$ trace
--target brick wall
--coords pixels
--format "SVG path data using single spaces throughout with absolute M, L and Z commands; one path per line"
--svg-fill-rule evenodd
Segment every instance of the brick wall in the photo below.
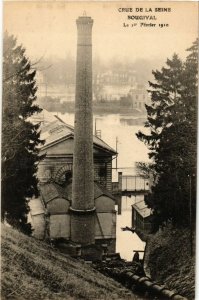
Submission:
M 111 192 L 112 190 L 112 161 L 106 162 L 105 159 L 100 159 L 102 160 L 95 161 L 94 164 L 94 179 L 103 186 L 109 191 Z M 110 158 L 109 159 L 110 161 Z
M 58 182 L 58 178 L 62 179 L 61 178 L 67 170 L 72 170 L 72 157 L 65 158 L 61 158 L 57 157 L 51 158 L 46 157 L 39 165 L 38 167 L 38 171 L 37 175 L 41 183 L 42 182 L 48 182 L 52 179 Z M 101 184 L 103 186 L 109 191 L 111 192 L 112 190 L 112 161 L 110 161 L 110 156 L 108 162 L 105 161 L 108 159 L 103 158 L 99 159 L 95 159 L 94 164 L 94 180 Z

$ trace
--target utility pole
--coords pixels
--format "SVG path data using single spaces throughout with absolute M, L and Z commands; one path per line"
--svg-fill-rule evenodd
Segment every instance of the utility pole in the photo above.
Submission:
M 192 236 L 193 235 L 192 232 L 192 192 L 191 190 L 192 186 L 192 182 L 191 175 L 188 175 L 189 179 L 189 213 L 190 229 L 190 248 L 191 258 L 193 255 L 193 251 Z
M 95 124 L 94 135 L 99 138 L 101 139 L 101 130 L 97 130 L 97 118 L 95 118 Z
M 118 137 L 116 137 L 116 153 L 118 149 Z M 116 156 L 116 171 L 117 169 L 117 159 L 118 153 Z
M 47 83 L 45 83 L 45 96 L 47 99 Z
M 135 176 L 135 192 L 136 190 L 136 174 Z
M 97 133 L 96 120 L 96 119 L 95 117 L 95 133 L 94 133 L 96 137 Z

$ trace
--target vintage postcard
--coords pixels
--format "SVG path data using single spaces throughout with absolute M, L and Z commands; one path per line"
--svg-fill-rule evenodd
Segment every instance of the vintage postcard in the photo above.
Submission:
M 1 151 L 2 155 L 1 188 L 1 251 L 2 257 L 1 280 L 1 299 L 180 299 L 197 299 L 196 274 L 196 218 L 198 85 L 198 1 L 54 1 L 3 1 L 2 100 L 2 130 Z

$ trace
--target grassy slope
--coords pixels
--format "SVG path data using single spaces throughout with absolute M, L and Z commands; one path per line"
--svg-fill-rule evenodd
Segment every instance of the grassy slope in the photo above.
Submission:
M 33 238 L 29 238 L 15 230 L 2 225 L 1 231 L 2 233 L 1 245 L 2 267 L 2 299 L 33 299 L 37 300 L 42 299 L 96 299 L 137 299 L 136 297 L 113 280 L 106 277 L 94 270 L 89 266 L 85 264 L 60 253 L 43 242 L 38 241 Z
M 149 268 L 151 277 L 155 280 L 166 284 L 170 289 L 178 291 L 182 295 L 190 299 L 194 299 L 195 279 L 195 257 L 191 257 L 190 252 L 190 231 L 171 228 L 165 228 L 164 230 L 153 235 L 149 239 L 147 247 L 146 261 Z

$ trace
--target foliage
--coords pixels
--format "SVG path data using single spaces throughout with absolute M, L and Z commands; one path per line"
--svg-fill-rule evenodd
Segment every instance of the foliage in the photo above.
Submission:
M 197 59 L 198 41 L 196 41 L 191 48 L 187 49 L 190 53 L 184 63 L 179 58 L 175 53 L 171 59 L 167 59 L 166 66 L 159 71 L 152 71 L 156 82 L 149 82 L 151 97 L 151 105 L 146 105 L 147 115 L 147 121 L 145 125 L 149 130 L 149 134 L 138 132 L 137 137 L 147 145 L 150 151 L 149 156 L 152 160 L 153 167 L 157 175 L 157 182 L 152 188 L 152 192 L 146 201 L 149 206 L 153 209 L 154 221 L 156 228 L 162 223 L 170 219 L 174 223 L 180 225 L 187 225 L 190 221 L 190 211 L 194 212 L 195 207 L 196 197 L 196 183 L 195 176 L 196 172 L 197 114 Z M 192 220 L 196 219 L 193 212 Z
M 36 176 L 38 159 L 38 147 L 41 142 L 40 137 L 40 132 L 38 131 L 39 125 L 33 125 L 28 119 L 33 113 L 41 111 L 39 107 L 34 104 L 36 91 L 36 86 L 35 77 L 36 71 L 32 69 L 31 64 L 25 53 L 25 49 L 17 44 L 16 38 L 6 32 L 4 36 L 3 59 L 3 87 L 2 120 L 2 206 L 1 213 L 2 219 L 14 226 L 25 232 L 30 233 L 31 224 L 27 224 L 27 215 L 29 210 L 27 198 L 38 194 Z
M 170 224 L 162 230 L 158 231 L 157 233 L 150 236 L 147 242 L 147 250 L 145 256 L 145 262 L 153 280 L 164 283 L 169 289 L 178 291 L 181 295 L 190 299 L 197 299 L 194 297 L 195 285 L 195 256 L 191 256 L 190 237 L 190 230 L 186 228 L 176 228 Z M 195 244 L 195 235 L 194 233 L 193 243 Z
M 136 162 L 136 169 L 137 175 L 145 179 L 152 179 L 154 182 L 156 179 L 156 173 L 154 169 L 154 165 L 152 163 L 140 162 Z

